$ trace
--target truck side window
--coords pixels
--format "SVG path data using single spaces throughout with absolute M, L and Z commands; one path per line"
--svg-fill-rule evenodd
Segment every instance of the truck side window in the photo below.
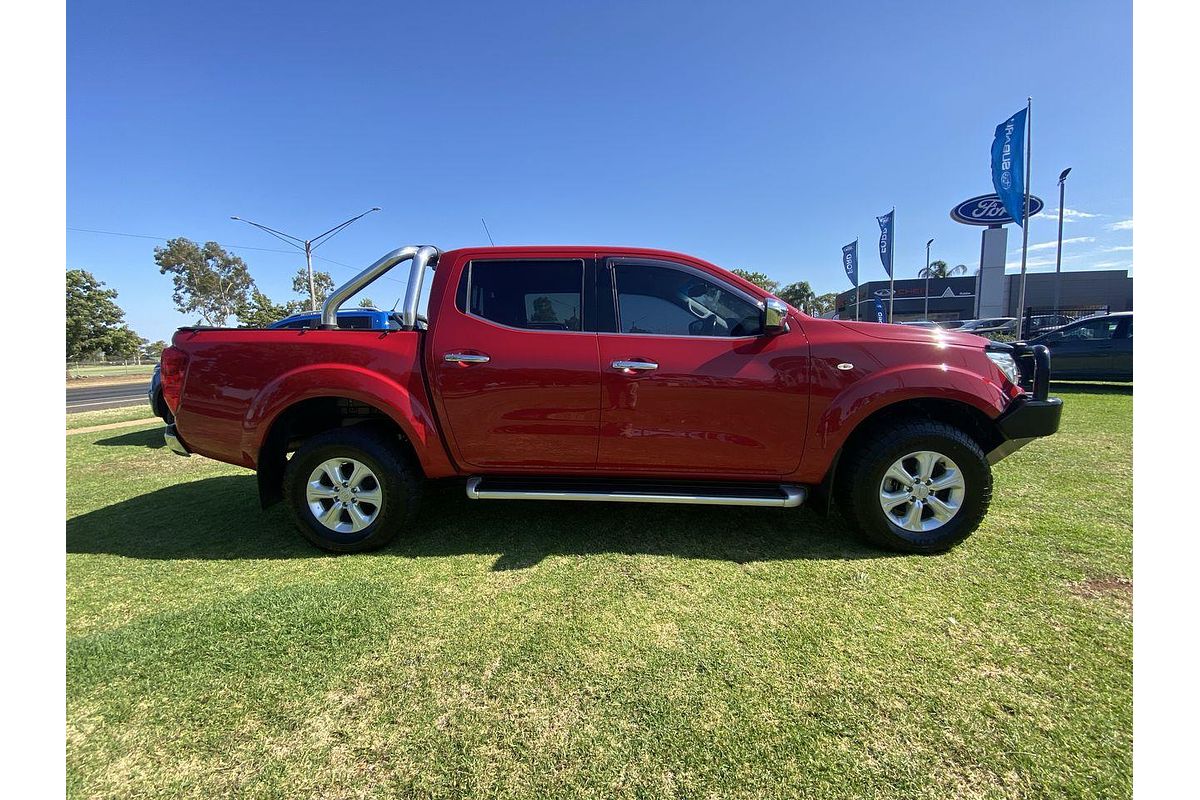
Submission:
M 582 331 L 582 293 L 584 262 L 580 260 L 507 260 L 503 261 L 473 261 L 464 272 L 465 291 L 460 294 L 469 313 L 502 325 L 517 328 L 552 331 Z
M 615 268 L 619 329 L 623 333 L 726 337 L 755 336 L 762 332 L 760 310 L 756 304 L 729 289 L 686 270 L 647 264 L 617 264 Z

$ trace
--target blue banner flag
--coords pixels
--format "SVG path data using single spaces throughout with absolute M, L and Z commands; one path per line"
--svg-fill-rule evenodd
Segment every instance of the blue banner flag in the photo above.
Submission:
M 882 265 L 890 279 L 893 274 L 893 240 L 894 209 L 887 214 L 877 217 L 881 232 L 879 242 L 879 252 Z
M 1008 214 L 1019 224 L 1023 224 L 1025 195 L 1024 176 L 1025 155 L 1024 148 L 1028 108 L 1023 108 L 996 128 L 991 150 L 991 169 L 994 188 Z
M 855 241 L 843 247 L 843 265 L 848 278 L 854 286 L 858 287 L 858 266 L 857 239 Z
M 874 301 L 875 307 L 876 321 L 879 323 L 885 323 L 886 319 L 883 304 L 880 298 L 876 297 Z

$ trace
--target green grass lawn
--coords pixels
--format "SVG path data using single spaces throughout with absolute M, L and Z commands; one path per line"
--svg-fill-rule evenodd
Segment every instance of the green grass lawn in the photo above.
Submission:
M 180 459 L 162 448 L 161 424 L 67 436 L 67 775 L 72 797 L 876 797 L 1121 797 L 1131 792 L 1131 394 L 1111 387 L 1070 387 L 1060 435 L 1031 445 L 997 466 L 993 510 L 975 537 L 944 557 L 895 556 L 861 546 L 839 521 L 796 510 L 536 503 L 471 503 L 457 489 L 434 492 L 414 530 L 377 554 L 329 557 L 305 545 L 280 507 L 260 511 L 252 473 L 199 458 Z
M 155 365 L 154 361 L 139 365 L 134 364 L 124 365 L 86 365 L 68 366 L 67 370 L 69 378 L 94 377 L 116 377 L 132 375 L 151 377 Z

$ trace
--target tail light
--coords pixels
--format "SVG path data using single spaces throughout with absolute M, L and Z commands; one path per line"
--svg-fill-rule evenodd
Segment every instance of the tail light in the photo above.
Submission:
M 188 356 L 182 351 L 172 346 L 164 349 L 161 356 L 160 369 L 160 376 L 164 401 L 173 414 L 177 412 L 180 400 L 183 382 L 188 360 Z

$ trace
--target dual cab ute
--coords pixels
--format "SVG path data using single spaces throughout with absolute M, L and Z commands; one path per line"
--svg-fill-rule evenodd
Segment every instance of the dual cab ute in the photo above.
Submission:
M 1031 394 L 1023 391 L 1012 348 L 958 332 L 811 318 L 734 274 L 696 258 L 659 250 L 599 247 L 488 247 L 441 251 L 428 245 L 393 250 L 331 295 L 316 329 L 179 329 L 162 357 L 163 396 L 176 421 L 165 430 L 169 447 L 182 455 L 194 453 L 256 470 L 263 506 L 285 500 L 301 532 L 316 546 L 341 553 L 377 548 L 411 526 L 427 481 L 459 480 L 471 500 L 560 500 L 794 507 L 806 502 L 824 513 L 834 502 L 856 530 L 876 545 L 911 552 L 942 552 L 968 536 L 985 516 L 993 489 L 990 465 L 1034 438 L 1057 431 L 1062 401 L 1048 398 L 1049 356 L 1043 347 L 1031 353 L 1037 372 Z M 412 263 L 398 329 L 370 330 L 339 328 L 337 310 L 346 300 L 399 263 Z M 427 320 L 416 311 L 428 271 L 432 271 Z

